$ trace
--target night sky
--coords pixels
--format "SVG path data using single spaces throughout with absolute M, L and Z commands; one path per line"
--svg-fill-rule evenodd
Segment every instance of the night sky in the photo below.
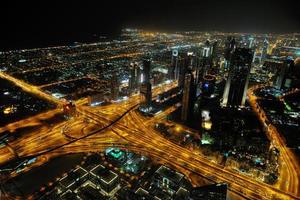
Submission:
M 1 50 L 37 47 L 42 46 L 53 46 L 61 44 L 70 44 L 75 41 L 95 41 L 98 35 L 105 35 L 113 37 L 120 33 L 121 28 L 126 27 L 135 27 L 150 30 L 175 31 L 188 30 L 194 30 L 203 31 L 216 30 L 228 32 L 248 32 L 273 33 L 300 32 L 300 7 L 296 0 L 270 1 L 259 0 L 252 1 L 248 0 L 213 0 L 199 1 L 184 0 L 180 1 L 176 0 L 154 0 L 126 1 L 106 0 L 91 1 L 85 0 L 75 4 L 75 1 L 63 1 L 65 2 L 47 1 L 31 2 L 26 1 L 18 2 L 12 2 L 8 5 L 1 5 L 0 11 L 1 19 L 1 32 L 5 34 L 1 38 L 0 46 Z

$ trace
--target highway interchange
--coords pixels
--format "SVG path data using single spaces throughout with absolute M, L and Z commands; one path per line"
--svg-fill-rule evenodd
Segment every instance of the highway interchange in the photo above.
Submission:
M 78 116 L 72 119 L 66 121 L 62 121 L 52 126 L 48 126 L 40 123 L 41 119 L 50 118 L 55 114 L 62 113 L 62 108 L 63 102 L 44 92 L 39 88 L 26 83 L 11 76 L 3 72 L 0 72 L 0 78 L 7 79 L 23 89 L 25 91 L 56 104 L 57 108 L 21 121 L 10 124 L 4 127 L 0 128 L 0 134 L 4 131 L 11 131 L 12 135 L 16 129 L 23 127 L 41 125 L 40 128 L 26 134 L 9 143 L 6 147 L 0 149 L 0 166 L 15 159 L 37 157 L 37 161 L 24 169 L 21 173 L 25 173 L 33 168 L 45 163 L 50 159 L 60 155 L 83 152 L 98 152 L 103 150 L 108 147 L 115 146 L 128 149 L 135 152 L 145 155 L 157 160 L 161 163 L 173 166 L 188 176 L 191 172 L 207 178 L 214 182 L 224 182 L 228 183 L 230 192 L 237 194 L 248 199 L 300 199 L 299 186 L 299 167 L 292 152 L 286 146 L 280 134 L 273 125 L 267 127 L 267 135 L 274 145 L 280 150 L 282 163 L 281 170 L 281 175 L 278 182 L 274 185 L 270 185 L 253 179 L 245 175 L 240 174 L 208 160 L 190 150 L 173 143 L 162 136 L 153 126 L 176 108 L 174 106 L 165 110 L 155 117 L 145 117 L 136 110 L 140 101 L 139 95 L 134 95 L 123 101 L 104 106 L 94 107 L 87 106 L 87 99 L 81 99 L 76 101 L 76 105 Z M 256 86 L 248 89 L 248 94 L 249 102 L 254 112 L 256 112 L 263 124 L 266 116 L 263 110 L 258 106 L 256 97 L 252 92 L 262 86 Z M 153 89 L 153 99 L 158 94 L 177 86 L 176 81 L 171 83 L 158 86 Z M 13 171 L 8 176 L 2 177 L 2 182 L 20 174 Z

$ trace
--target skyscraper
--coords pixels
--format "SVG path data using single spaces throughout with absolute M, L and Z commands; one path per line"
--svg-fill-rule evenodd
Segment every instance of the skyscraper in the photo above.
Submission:
M 132 92 L 137 89 L 139 85 L 141 80 L 141 75 L 140 68 L 136 62 L 132 63 L 130 63 L 129 70 L 129 88 L 130 92 Z
M 140 92 L 142 99 L 144 105 L 148 107 L 151 106 L 152 94 L 152 86 L 150 82 L 151 68 L 151 59 L 149 58 L 144 58 L 143 61 L 143 70 L 142 74 L 143 76 L 143 80 L 140 88 Z
M 293 60 L 285 59 L 278 67 L 277 72 L 275 76 L 274 83 L 275 88 L 280 89 L 286 88 L 290 88 L 292 84 L 292 74 L 294 66 L 294 62 Z
M 253 53 L 251 49 L 243 48 L 236 48 L 230 59 L 230 66 L 228 75 L 223 95 L 223 100 L 222 105 L 225 106 L 236 107 L 240 106 L 244 106 L 246 98 L 246 94 L 248 86 L 249 76 L 251 65 L 252 63 Z
M 185 75 L 183 90 L 182 105 L 181 119 L 182 121 L 186 121 L 192 116 L 193 112 L 193 106 L 195 101 L 196 93 L 196 87 L 195 87 L 193 74 L 191 73 L 191 69 L 188 69 L 188 71 Z
M 201 71 L 203 72 L 200 73 L 200 77 L 204 77 L 202 76 L 206 75 L 212 64 L 212 54 L 213 48 L 208 40 L 207 40 L 203 48 L 202 49 L 202 67 Z
M 228 67 L 230 66 L 230 60 L 233 52 L 236 46 L 236 43 L 234 38 L 232 37 L 228 37 L 225 43 L 225 51 L 224 55 L 225 61 L 225 67 L 224 65 L 225 70 L 229 68 Z
M 136 87 L 136 71 L 134 63 L 130 63 L 129 70 L 129 88 L 130 92 L 133 92 Z
M 215 83 L 216 79 L 214 75 L 213 75 L 208 74 L 203 77 L 203 81 L 201 89 L 202 90 L 202 94 L 206 96 L 210 96 L 214 93 Z
M 144 58 L 143 61 L 143 73 L 142 71 L 143 76 L 143 80 L 142 82 L 146 83 L 150 83 L 151 67 L 151 59 L 149 58 Z
M 135 65 L 136 73 L 136 80 L 135 78 L 136 84 L 137 89 L 140 85 L 142 81 L 141 74 L 142 76 L 141 68 L 136 61 L 134 64 Z
M 226 41 L 225 42 L 225 52 L 224 56 L 227 61 L 230 61 L 231 56 L 235 48 L 236 43 L 234 38 L 232 37 L 228 37 Z
M 208 39 L 205 43 L 204 48 L 203 46 L 202 56 L 207 58 L 211 55 L 212 51 L 212 49 L 209 41 Z
M 178 78 L 178 73 L 177 75 L 178 67 L 178 49 L 173 49 L 172 51 L 172 55 L 171 64 L 168 70 L 168 78 L 172 80 L 174 79 L 177 80 Z
M 248 45 L 249 43 L 248 48 L 250 48 L 250 49 L 254 47 L 254 38 L 253 37 L 249 37 L 248 41 L 249 41 Z
M 114 71 L 112 75 L 111 82 L 111 98 L 112 100 L 116 100 L 118 98 L 119 94 L 119 87 L 117 75 L 115 71 Z
M 217 51 L 218 43 L 219 42 L 215 41 L 212 43 L 211 52 L 211 62 L 212 66 L 210 67 L 214 67 L 214 63 L 216 62 L 217 55 Z
M 264 61 L 266 59 L 269 46 L 269 43 L 267 39 L 265 39 L 263 43 L 262 51 L 261 56 L 262 61 Z
M 195 61 L 195 57 L 192 52 L 188 52 L 183 59 L 180 59 L 178 64 L 179 72 L 178 83 L 179 87 L 184 87 L 185 77 L 185 76 L 187 72 L 192 70 L 192 67 Z M 189 70 L 187 69 L 190 68 Z

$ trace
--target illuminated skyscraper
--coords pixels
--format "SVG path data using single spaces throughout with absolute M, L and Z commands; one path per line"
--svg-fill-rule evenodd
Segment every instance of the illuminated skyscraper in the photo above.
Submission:
M 225 70 L 229 68 L 228 67 L 230 66 L 230 60 L 233 52 L 236 46 L 236 43 L 234 38 L 232 37 L 228 37 L 225 43 L 225 51 L 224 55 L 225 61 Z
M 292 77 L 293 72 L 295 73 L 293 69 L 294 67 L 294 61 L 288 59 L 281 63 L 281 64 L 277 70 L 277 72 L 275 76 L 274 83 L 275 88 L 280 89 L 286 88 L 290 88 L 292 85 L 293 80 Z
M 139 85 L 141 80 L 141 75 L 140 68 L 136 62 L 134 63 L 130 63 L 129 70 L 130 74 L 129 72 L 129 86 L 130 92 L 132 92 L 137 89 Z
M 174 80 L 172 79 L 178 80 L 178 55 L 179 57 L 178 53 L 178 49 L 173 49 L 172 52 L 172 57 L 171 64 L 168 71 L 168 78 L 172 80 Z
M 134 90 L 136 87 L 136 71 L 134 63 L 130 63 L 129 70 L 129 88 L 130 92 L 134 91 Z
M 151 59 L 149 58 L 144 58 L 143 61 L 143 73 L 142 71 L 143 77 L 143 81 L 141 82 L 146 83 L 150 83 L 151 69 Z
M 266 59 L 269 46 L 269 43 L 267 39 L 265 39 L 263 43 L 262 51 L 261 56 L 262 61 L 264 61 Z
M 192 52 L 188 52 L 185 56 L 184 58 L 180 59 L 178 65 L 179 69 L 179 73 L 178 82 L 179 87 L 184 87 L 185 77 L 186 73 L 189 71 L 191 71 L 192 67 L 193 66 L 195 61 L 195 57 L 193 53 Z M 187 69 L 190 68 L 190 70 Z
M 202 56 L 206 58 L 210 57 L 211 53 L 212 55 L 212 49 L 209 41 L 208 39 L 205 43 L 204 48 L 203 46 Z
M 143 81 L 140 88 L 140 92 L 142 99 L 143 102 L 142 103 L 148 107 L 151 106 L 152 94 L 152 86 L 150 82 L 151 68 L 151 59 L 149 58 L 144 58 L 143 61 L 143 71 L 142 73 L 143 77 Z
M 212 67 L 216 66 L 217 59 L 217 41 L 210 42 L 208 39 L 205 43 L 205 45 L 201 48 L 201 52 L 199 57 L 195 57 L 198 59 L 194 59 L 197 61 L 196 70 L 195 82 L 198 84 L 206 74 L 210 74 L 215 69 Z
M 249 39 L 249 44 L 248 48 L 250 48 L 250 49 L 254 47 L 254 38 L 253 37 L 249 37 L 248 41 Z
M 253 54 L 252 50 L 245 48 L 236 48 L 234 52 L 231 57 L 230 63 L 230 67 L 223 95 L 223 100 L 222 105 L 225 106 L 236 107 L 240 106 L 244 106 L 246 98 L 246 94 L 248 86 L 249 79 L 249 75 L 251 67 L 252 62 Z
M 193 106 L 195 101 L 196 93 L 196 88 L 194 84 L 194 78 L 192 72 L 191 74 L 191 69 L 188 69 L 188 71 L 185 76 L 183 90 L 182 105 L 181 120 L 184 121 L 188 120 L 193 114 Z
M 217 52 L 218 42 L 216 41 L 214 41 L 211 48 L 211 63 L 213 68 L 213 66 L 217 56 Z
M 212 54 L 213 48 L 208 40 L 207 40 L 203 48 L 202 49 L 202 62 L 200 77 L 202 77 L 207 74 L 208 70 L 211 68 L 212 62 Z
M 226 41 L 225 42 L 225 53 L 224 55 L 225 59 L 229 61 L 232 54 L 235 48 L 236 43 L 234 38 L 232 37 L 228 37 Z

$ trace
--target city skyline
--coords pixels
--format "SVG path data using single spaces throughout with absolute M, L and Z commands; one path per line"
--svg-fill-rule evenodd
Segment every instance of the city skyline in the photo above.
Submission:
M 116 37 L 121 33 L 121 29 L 126 27 L 144 29 L 150 31 L 163 31 L 167 32 L 182 31 L 215 31 L 232 32 L 255 33 L 285 33 L 300 32 L 299 15 L 299 5 L 295 1 L 289 0 L 283 4 L 279 2 L 269 1 L 260 1 L 242 2 L 234 0 L 224 2 L 216 1 L 194 1 L 192 0 L 183 2 L 179 1 L 155 1 L 143 4 L 138 1 L 114 1 L 86 4 L 74 2 L 31 2 L 8 3 L 1 8 L 1 16 L 4 20 L 2 24 L 4 36 L 1 42 L 1 46 L 2 50 L 54 46 L 76 42 L 83 42 L 96 41 L 101 36 Z
M 295 2 L 288 0 L 283 2 L 263 1 L 215 1 L 176 0 L 172 1 L 112 1 L 102 2 L 23 2 L 16 4 L 12 2 L 0 8 L 0 16 L 3 20 L 1 31 L 6 34 L 0 40 L 0 200 L 65 200 L 112 199 L 127 200 L 300 200 L 300 18 L 299 7 Z

